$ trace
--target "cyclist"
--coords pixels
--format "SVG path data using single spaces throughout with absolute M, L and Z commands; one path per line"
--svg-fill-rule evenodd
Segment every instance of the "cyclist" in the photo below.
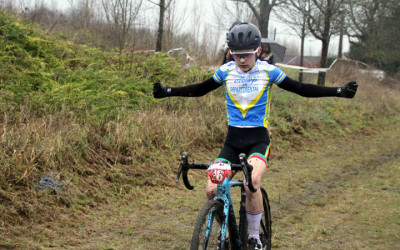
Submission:
M 224 64 L 230 61 L 234 61 L 234 60 L 231 54 L 230 55 L 230 51 L 228 45 L 227 46 L 229 32 L 225 34 L 227 35 L 226 39 L 227 38 L 226 42 L 224 46 L 224 56 L 222 64 Z M 235 21 L 229 29 L 229 31 L 236 25 L 241 23 L 243 23 L 239 21 Z
M 267 128 L 270 108 L 271 91 L 274 84 L 281 88 L 305 97 L 335 97 L 354 98 L 358 85 L 354 82 L 350 82 L 341 87 L 330 87 L 301 83 L 288 77 L 283 71 L 268 62 L 257 60 L 261 52 L 261 34 L 258 28 L 250 23 L 241 23 L 233 27 L 228 33 L 228 45 L 235 60 L 219 67 L 212 77 L 200 83 L 188 85 L 183 87 L 168 87 L 158 82 L 154 83 L 153 92 L 154 98 L 161 98 L 173 96 L 199 97 L 224 85 L 226 89 L 226 99 L 228 118 L 228 133 L 223 147 L 215 161 L 218 162 L 239 163 L 238 155 L 245 152 L 248 157 L 248 161 L 254 168 L 252 175 L 253 186 L 258 189 L 263 175 L 267 168 L 270 148 L 270 141 Z M 248 246 L 253 249 L 262 249 L 262 244 L 259 237 L 259 227 L 263 208 L 261 192 L 253 193 L 246 189 L 247 194 L 246 207 L 249 229 Z M 207 189 L 207 197 L 212 200 L 216 191 L 216 186 L 208 178 Z

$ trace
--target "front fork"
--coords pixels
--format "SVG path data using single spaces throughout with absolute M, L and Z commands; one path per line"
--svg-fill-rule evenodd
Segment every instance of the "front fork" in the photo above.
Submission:
M 247 230 L 248 230 L 246 210 L 245 211 L 246 201 L 246 192 L 243 185 L 241 187 L 241 197 L 239 215 L 239 231 L 238 229 L 235 216 L 233 209 L 232 202 L 229 208 L 227 203 L 225 203 L 224 211 L 225 221 L 224 225 L 222 225 L 222 231 L 225 232 L 224 234 L 223 240 L 221 239 L 220 249 L 224 249 L 224 244 L 226 237 L 225 238 L 226 232 L 226 226 L 228 222 L 226 214 L 229 216 L 229 230 L 231 239 L 235 239 L 235 241 L 230 241 L 232 245 L 230 249 L 245 249 L 247 242 Z
M 245 208 L 246 194 L 244 187 L 245 186 L 241 186 L 241 190 L 240 215 L 240 226 L 239 231 L 237 226 L 236 219 L 233 206 L 231 201 L 230 195 L 218 195 L 218 193 L 225 193 L 223 185 L 219 185 L 220 190 L 218 190 L 217 195 L 214 199 L 222 201 L 224 205 L 224 209 L 223 214 L 224 216 L 221 227 L 220 244 L 220 249 L 224 249 L 224 246 L 227 238 L 226 236 L 229 228 L 230 235 L 231 239 L 231 249 L 244 249 L 247 239 L 247 220 Z M 214 218 L 214 213 L 210 213 L 208 220 L 207 227 L 211 232 L 212 222 Z

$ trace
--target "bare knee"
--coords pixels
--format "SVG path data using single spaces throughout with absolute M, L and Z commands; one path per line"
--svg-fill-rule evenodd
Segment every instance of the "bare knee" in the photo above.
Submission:
M 251 199 L 255 198 L 256 196 L 257 198 L 257 194 L 259 191 L 259 189 L 261 185 L 261 179 L 259 178 L 252 178 L 252 182 L 253 186 L 257 191 L 253 193 L 254 192 L 251 192 L 249 188 L 246 186 L 245 188 L 247 196 Z
M 217 186 L 218 185 L 213 183 L 209 180 L 208 179 L 206 190 L 207 199 L 210 200 L 214 198 L 216 194 Z
M 266 164 L 262 161 L 256 158 L 251 158 L 249 161 L 249 163 L 253 166 L 252 179 L 252 183 L 254 187 L 254 188 L 258 190 L 261 186 L 261 180 L 264 173 L 266 169 Z M 250 192 L 247 188 L 246 190 L 249 197 L 250 195 L 250 198 L 257 195 L 255 194 L 258 192 L 254 193 Z
M 261 178 L 257 176 L 256 178 L 252 178 L 252 182 L 253 186 L 255 189 L 259 189 L 261 185 Z

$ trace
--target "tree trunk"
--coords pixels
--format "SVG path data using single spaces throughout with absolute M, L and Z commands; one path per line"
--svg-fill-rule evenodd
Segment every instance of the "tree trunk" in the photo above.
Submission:
M 271 7 L 269 3 L 269 0 L 260 0 L 260 14 L 259 27 L 263 38 L 268 38 L 269 36 L 269 30 L 268 28 L 271 10 Z
M 302 35 L 301 40 L 301 44 L 300 61 L 300 66 L 303 67 L 304 65 L 304 47 L 305 37 L 306 36 Z M 300 69 L 299 72 L 299 82 L 303 82 L 303 69 Z
M 344 22 L 345 17 L 344 13 L 342 13 L 341 20 L 340 29 L 339 40 L 338 57 L 338 58 L 342 58 L 343 56 L 343 44 L 344 28 Z
M 326 68 L 327 59 L 329 44 L 329 37 L 322 40 L 322 49 L 321 54 L 320 67 L 322 68 Z M 318 77 L 318 85 L 322 85 L 323 87 L 325 84 L 325 72 L 319 72 Z
M 325 84 L 326 72 L 321 71 L 319 72 L 318 73 L 318 85 L 325 86 Z
M 307 19 L 303 18 L 303 24 L 301 30 L 301 41 L 300 62 L 300 66 L 303 67 L 304 65 L 304 48 L 305 44 L 306 30 L 306 20 Z M 303 82 L 303 69 L 300 69 L 299 72 L 299 82 Z
M 159 24 L 157 36 L 156 47 L 156 51 L 162 51 L 163 30 L 164 20 L 164 14 L 166 9 L 165 4 L 165 0 L 160 0 L 160 4 L 159 5 L 160 9 L 159 20 Z

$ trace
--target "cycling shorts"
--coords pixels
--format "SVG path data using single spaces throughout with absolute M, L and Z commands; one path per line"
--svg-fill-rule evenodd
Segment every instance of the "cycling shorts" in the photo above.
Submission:
M 231 163 L 238 164 L 240 163 L 239 156 L 240 153 L 245 153 L 248 159 L 255 157 L 265 162 L 266 166 L 268 162 L 269 157 L 270 145 L 270 140 L 267 128 L 263 127 L 256 127 L 244 128 L 229 126 L 227 136 L 223 147 L 221 151 L 216 160 L 216 162 L 222 162 L 220 161 Z

